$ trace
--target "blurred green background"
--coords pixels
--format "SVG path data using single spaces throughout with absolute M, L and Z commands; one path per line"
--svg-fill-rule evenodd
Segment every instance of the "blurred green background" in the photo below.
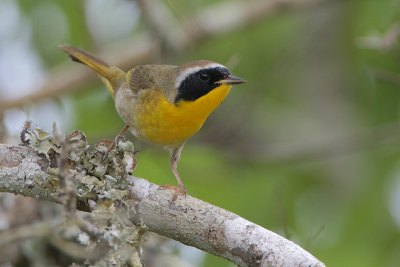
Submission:
M 399 54 L 398 38 L 400 34 L 400 2 L 396 0 L 293 1 L 253 21 L 239 25 L 229 31 L 207 36 L 173 52 L 163 45 L 151 63 L 181 64 L 191 60 L 206 59 L 227 65 L 235 75 L 246 79 L 249 83 L 233 88 L 229 96 L 207 121 L 202 130 L 185 145 L 179 166 L 180 174 L 189 194 L 226 209 L 294 241 L 309 251 L 328 266 L 399 266 L 400 258 L 400 95 Z M 0 5 L 0 97 L 3 104 L 38 91 L 54 71 L 62 72 L 61 64 L 66 68 L 85 69 L 69 60 L 57 45 L 67 43 L 92 52 L 107 50 L 110 56 L 103 59 L 114 64 L 112 53 L 124 54 L 123 50 L 113 49 L 115 44 L 152 31 L 156 41 L 158 37 L 137 2 L 125 0 L 68 0 L 1 0 Z M 82 129 L 92 144 L 105 138 L 113 138 L 124 125 L 115 111 L 112 100 L 100 81 L 88 82 L 72 92 L 3 112 L 2 142 L 7 142 L 17 135 L 27 117 L 36 124 L 48 129 L 55 120 L 64 132 Z M 138 166 L 134 174 L 158 184 L 177 183 L 169 167 L 168 151 L 138 143 Z M 206 8 L 216 9 L 233 1 L 168 0 L 160 3 L 184 26 L 186 19 Z M 229 261 L 205 254 L 191 264 L 195 266 L 233 266 Z M 222 19 L 211 15 L 210 21 Z

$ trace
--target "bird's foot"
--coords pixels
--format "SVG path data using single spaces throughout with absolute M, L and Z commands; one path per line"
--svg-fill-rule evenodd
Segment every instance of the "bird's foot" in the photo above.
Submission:
M 173 186 L 174 185 L 165 184 L 163 185 L 162 185 L 157 189 L 167 189 L 174 190 L 175 192 L 171 203 L 175 202 L 179 194 L 184 195 L 182 196 L 186 197 L 187 193 L 183 185 Z
M 115 147 L 115 142 L 112 140 L 104 139 L 96 143 L 96 149 L 105 154 L 103 156 L 102 158 L 103 163 L 108 157 L 108 155 L 113 148 Z
M 103 161 L 107 159 L 109 154 L 115 147 L 118 143 L 119 139 L 123 139 L 124 142 L 125 140 L 124 133 L 126 132 L 129 127 L 129 125 L 126 125 L 118 134 L 113 140 L 104 139 L 100 141 L 96 144 L 97 147 L 104 146 L 106 146 L 107 147 L 103 158 Z

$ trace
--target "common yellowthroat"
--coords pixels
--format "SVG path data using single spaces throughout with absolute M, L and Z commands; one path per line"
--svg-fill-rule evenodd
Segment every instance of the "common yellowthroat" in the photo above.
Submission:
M 202 60 L 190 62 L 181 66 L 167 65 L 139 65 L 126 72 L 115 66 L 112 66 L 82 50 L 71 46 L 60 46 L 74 61 L 85 64 L 97 72 L 114 99 L 116 109 L 121 118 L 130 128 L 134 136 L 149 143 L 161 145 L 170 150 L 171 154 L 170 161 L 170 166 L 178 182 L 178 186 L 165 185 L 161 186 L 175 190 L 173 202 L 179 193 L 186 195 L 186 191 L 177 170 L 178 163 L 185 141 L 199 131 L 206 119 L 214 109 L 216 109 L 228 94 L 232 85 L 244 83 L 243 79 L 233 76 L 225 66 L 211 61 Z

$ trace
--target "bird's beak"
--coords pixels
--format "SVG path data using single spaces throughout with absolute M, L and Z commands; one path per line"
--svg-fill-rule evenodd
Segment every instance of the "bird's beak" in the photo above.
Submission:
M 215 82 L 217 84 L 226 84 L 231 85 L 244 83 L 247 81 L 245 80 L 231 75 L 226 78 L 226 79 Z

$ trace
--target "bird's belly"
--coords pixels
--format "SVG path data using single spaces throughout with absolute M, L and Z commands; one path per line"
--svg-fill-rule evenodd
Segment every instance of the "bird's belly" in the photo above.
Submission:
M 211 112 L 219 105 L 229 92 L 230 86 L 222 86 L 215 89 L 206 95 L 194 101 L 185 101 L 181 102 L 176 105 L 172 104 L 165 99 L 161 93 L 155 92 L 148 96 L 141 99 L 141 105 L 136 106 L 134 114 L 134 134 L 139 138 L 152 143 L 163 145 L 173 145 L 181 143 L 195 134 L 201 127 Z
M 168 120 L 160 119 L 161 116 L 153 116 L 149 114 L 141 114 L 143 119 L 144 117 L 146 122 L 142 122 L 140 118 L 136 120 L 138 127 L 135 127 L 134 132 L 137 137 L 151 143 L 162 145 L 173 145 L 181 143 L 196 133 L 201 127 L 205 120 L 195 123 L 191 122 L 190 124 L 186 124 L 182 121 L 176 120 L 169 118 Z

